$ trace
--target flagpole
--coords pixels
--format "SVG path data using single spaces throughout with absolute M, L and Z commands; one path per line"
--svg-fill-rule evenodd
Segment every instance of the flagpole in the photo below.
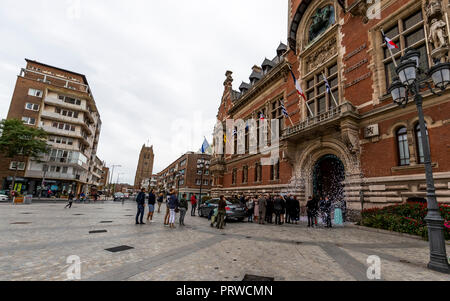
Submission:
M 392 50 L 388 45 L 386 39 L 384 38 L 385 36 L 384 30 L 381 27 L 381 31 L 383 38 L 383 39 L 390 53 L 392 59 L 396 68 L 398 67 L 397 63 L 393 54 Z
M 322 75 L 325 80 L 326 78 L 326 82 L 328 83 L 329 90 L 332 98 L 335 103 L 336 107 L 339 107 L 339 105 L 334 96 L 334 95 L 331 90 L 331 86 L 330 86 L 327 78 L 326 77 L 324 72 L 322 72 Z
M 313 118 L 314 116 L 314 115 L 310 107 L 309 106 L 309 105 L 306 99 L 304 99 L 305 104 L 310 113 Z M 292 70 L 290 66 L 288 65 L 289 70 L 292 72 Z M 301 95 L 298 96 L 301 98 Z

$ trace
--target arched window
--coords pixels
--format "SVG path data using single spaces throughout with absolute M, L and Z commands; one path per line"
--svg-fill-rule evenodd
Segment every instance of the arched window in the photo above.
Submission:
M 397 134 L 398 151 L 399 157 L 399 165 L 402 166 L 406 166 L 410 164 L 410 155 L 408 143 L 407 131 L 406 127 L 401 127 L 403 128 L 398 129 Z
M 424 150 L 423 144 L 422 141 L 422 137 L 421 133 L 420 126 L 418 123 L 415 128 L 416 145 L 417 153 L 417 157 L 418 163 L 422 164 L 425 163 Z M 428 135 L 428 129 L 427 131 L 427 137 Z

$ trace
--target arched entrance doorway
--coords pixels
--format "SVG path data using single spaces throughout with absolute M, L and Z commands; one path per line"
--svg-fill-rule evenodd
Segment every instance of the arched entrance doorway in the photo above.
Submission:
M 345 207 L 344 188 L 343 183 L 345 179 L 345 168 L 343 163 L 337 156 L 329 154 L 322 157 L 317 161 L 314 167 L 313 174 L 313 187 L 314 195 L 318 197 L 322 197 L 329 196 L 333 203 L 342 202 L 342 206 Z

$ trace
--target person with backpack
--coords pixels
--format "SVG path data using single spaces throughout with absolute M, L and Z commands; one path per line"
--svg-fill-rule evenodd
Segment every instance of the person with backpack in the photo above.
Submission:
M 141 224 L 141 225 L 145 224 L 143 221 L 144 214 L 145 208 L 145 201 L 146 199 L 145 188 L 142 188 L 136 198 L 137 207 L 136 224 L 136 225 Z
M 180 201 L 179 202 L 179 208 L 180 214 L 179 223 L 181 226 L 185 226 L 184 221 L 188 208 L 188 202 L 186 198 L 187 198 L 187 195 L 185 194 L 184 193 Z
M 152 189 L 149 194 L 148 201 L 149 213 L 148 211 L 147 221 L 153 222 L 153 216 L 155 208 L 156 201 L 156 197 L 154 193 L 154 190 Z

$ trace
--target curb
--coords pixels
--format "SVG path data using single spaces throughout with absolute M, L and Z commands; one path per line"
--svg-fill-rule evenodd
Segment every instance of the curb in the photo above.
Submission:
M 403 233 L 397 232 L 381 229 L 366 227 L 353 224 L 349 224 L 348 226 L 352 228 L 354 228 L 365 231 L 392 235 L 397 236 L 405 237 L 413 239 L 418 240 L 425 242 L 429 242 L 428 241 L 419 236 Z M 446 245 L 450 245 L 450 241 L 446 241 Z

